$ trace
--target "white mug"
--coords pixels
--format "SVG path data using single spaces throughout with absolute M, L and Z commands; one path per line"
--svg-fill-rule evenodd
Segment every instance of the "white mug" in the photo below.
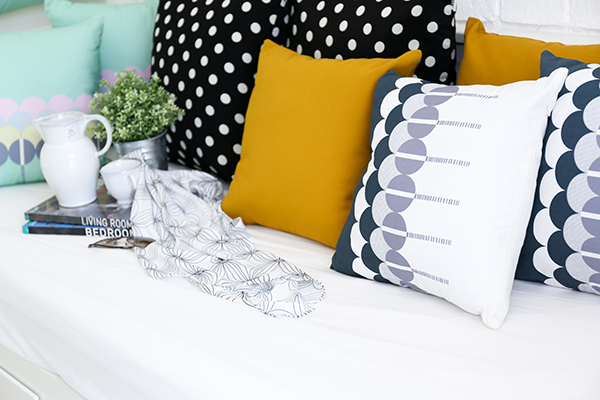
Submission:
M 123 158 L 112 161 L 103 166 L 100 171 L 106 187 L 110 195 L 114 197 L 117 201 L 118 205 L 123 206 L 129 206 L 132 202 L 137 184 L 141 171 L 142 162 L 138 159 L 128 158 Z

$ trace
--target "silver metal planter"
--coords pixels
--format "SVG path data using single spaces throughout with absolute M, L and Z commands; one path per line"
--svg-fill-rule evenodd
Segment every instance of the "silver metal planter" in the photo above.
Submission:
M 167 170 L 168 166 L 167 160 L 166 141 L 166 130 L 158 136 L 152 138 L 138 141 L 128 142 L 113 142 L 113 146 L 118 157 L 121 158 L 128 153 L 135 150 L 141 150 L 143 157 L 150 167 L 151 167 L 163 170 Z

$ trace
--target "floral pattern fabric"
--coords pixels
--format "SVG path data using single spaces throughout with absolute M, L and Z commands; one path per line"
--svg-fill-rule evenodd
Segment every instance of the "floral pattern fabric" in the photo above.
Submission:
M 139 260 L 148 273 L 154 278 L 183 277 L 209 294 L 231 300 L 239 300 L 271 316 L 301 317 L 312 311 L 324 295 L 324 286 L 290 263 L 270 253 L 255 248 L 253 240 L 240 219 L 231 219 L 221 209 L 220 205 L 224 195 L 223 184 L 211 175 L 198 171 L 163 171 L 151 169 L 144 163 L 132 207 L 131 218 L 134 235 L 151 238 L 155 241 L 145 248 L 137 247 L 135 251 Z

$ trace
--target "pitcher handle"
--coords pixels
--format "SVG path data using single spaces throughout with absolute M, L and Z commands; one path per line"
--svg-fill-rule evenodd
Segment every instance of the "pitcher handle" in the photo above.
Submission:
M 100 151 L 96 152 L 96 156 L 99 157 L 105 154 L 109 149 L 112 143 L 112 130 L 110 124 L 106 118 L 100 115 L 91 115 L 85 116 L 86 124 L 91 121 L 97 121 L 101 122 L 104 126 L 106 130 L 107 134 L 107 140 L 105 145 Z

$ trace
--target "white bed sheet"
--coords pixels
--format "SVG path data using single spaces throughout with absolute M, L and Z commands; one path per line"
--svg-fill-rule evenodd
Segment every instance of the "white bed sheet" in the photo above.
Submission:
M 346 276 L 328 269 L 333 250 L 309 240 L 257 226 L 248 227 L 259 249 L 268 250 L 295 264 L 325 285 L 328 293 L 312 314 L 300 319 L 270 318 L 242 304 L 211 297 L 185 282 L 154 280 L 146 274 L 130 250 L 87 249 L 91 237 L 22 235 L 23 212 L 52 195 L 45 183 L 0 188 L 0 344 L 42 367 L 55 372 L 89 400 L 282 399 L 600 399 L 600 297 L 521 281 L 515 282 L 510 313 L 498 332 L 485 327 L 479 319 L 440 299 L 402 288 Z

